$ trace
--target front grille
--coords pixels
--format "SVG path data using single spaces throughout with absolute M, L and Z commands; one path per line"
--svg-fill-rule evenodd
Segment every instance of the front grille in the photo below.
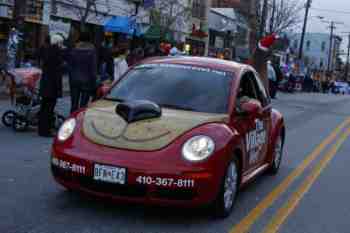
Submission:
M 53 166 L 52 169 L 53 175 L 56 176 L 64 181 L 69 182 L 76 183 L 89 190 L 102 193 L 116 196 L 133 197 L 138 198 L 145 197 L 147 193 L 147 189 L 146 186 L 138 185 L 124 185 L 114 184 L 94 181 L 92 177 L 82 176 L 74 176 L 71 172 L 60 169 Z
M 193 200 L 196 196 L 196 192 L 193 190 L 185 190 L 187 189 L 182 190 L 166 189 L 159 188 L 154 192 L 151 195 L 157 198 L 171 200 L 184 201 L 188 201 Z
M 147 192 L 147 188 L 145 186 L 135 185 L 123 185 L 106 183 L 98 182 L 94 181 L 92 178 L 88 177 L 80 177 L 79 182 L 82 186 L 90 190 L 97 192 L 107 193 L 113 195 L 117 196 L 134 197 L 145 197 Z

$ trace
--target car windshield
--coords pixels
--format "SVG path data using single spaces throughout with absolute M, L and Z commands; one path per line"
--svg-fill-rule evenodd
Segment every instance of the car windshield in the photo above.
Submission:
M 114 87 L 106 98 L 111 100 L 120 101 L 147 100 L 154 102 L 161 106 L 166 108 L 186 110 L 198 112 L 215 113 L 223 114 L 228 112 L 228 104 L 232 74 L 225 72 L 208 68 L 184 65 L 166 64 L 144 64 L 133 69 Z

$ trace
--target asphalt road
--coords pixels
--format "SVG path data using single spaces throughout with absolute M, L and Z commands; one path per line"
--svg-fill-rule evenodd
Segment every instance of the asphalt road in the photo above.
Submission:
M 15 133 L 0 124 L 0 233 L 176 233 L 180 232 L 195 233 L 281 232 L 286 233 L 350 233 L 350 207 L 349 202 L 350 188 L 348 184 L 350 161 L 350 140 L 348 139 L 350 120 L 340 129 L 334 130 L 350 116 L 350 97 L 316 94 L 299 94 L 295 95 L 281 95 L 273 105 L 285 115 L 287 127 L 287 138 L 283 162 L 280 172 L 277 176 L 264 175 L 240 192 L 234 211 L 230 217 L 224 220 L 214 220 L 208 210 L 196 209 L 179 209 L 119 204 L 97 201 L 88 197 L 67 192 L 53 181 L 49 169 L 49 160 L 50 140 L 37 137 L 35 132 Z M 0 102 L 0 113 L 8 108 L 7 102 Z M 60 110 L 66 110 L 68 105 L 66 100 L 60 103 Z

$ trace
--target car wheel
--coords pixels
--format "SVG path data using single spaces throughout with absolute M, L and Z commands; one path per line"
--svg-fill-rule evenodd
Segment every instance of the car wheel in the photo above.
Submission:
M 283 156 L 283 139 L 281 135 L 281 133 L 277 138 L 275 144 L 273 153 L 274 153 L 273 161 L 270 170 L 270 174 L 274 174 L 273 175 L 277 174 L 281 165 L 282 160 Z
M 239 172 L 237 164 L 238 164 L 236 160 L 235 159 L 231 161 L 226 170 L 225 176 L 222 182 L 219 194 L 214 204 L 215 217 L 221 218 L 225 218 L 229 216 L 231 213 L 237 196 L 239 184 Z
M 21 132 L 25 131 L 28 127 L 28 122 L 24 117 L 16 115 L 13 120 L 12 124 L 12 128 L 17 132 Z
M 2 116 L 2 122 L 6 127 L 10 127 L 12 126 L 13 120 L 16 115 L 17 114 L 13 111 L 12 110 L 5 112 Z

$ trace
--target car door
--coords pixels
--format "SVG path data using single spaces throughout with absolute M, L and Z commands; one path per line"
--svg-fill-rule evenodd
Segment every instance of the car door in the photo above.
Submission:
M 264 160 L 266 156 L 267 148 L 266 144 L 267 132 L 268 128 L 266 118 L 267 120 L 268 109 L 264 107 L 268 105 L 267 97 L 262 99 L 263 94 L 259 89 L 259 84 L 254 73 L 252 72 L 246 72 L 242 77 L 237 95 L 236 102 L 236 108 L 240 103 L 240 99 L 248 97 L 249 99 L 253 99 L 259 101 L 264 108 L 262 116 L 247 116 L 245 115 L 241 116 L 237 116 L 235 126 L 238 131 L 243 138 L 245 146 L 244 169 L 247 174 L 251 172 L 261 165 Z
M 269 137 L 271 130 L 272 126 L 271 119 L 271 113 L 272 109 L 271 105 L 271 101 L 267 93 L 267 91 L 260 78 L 258 74 L 254 73 L 252 77 L 253 84 L 256 91 L 257 97 L 259 101 L 262 105 L 263 109 L 261 116 L 258 118 L 256 120 L 257 139 L 260 150 L 259 157 L 257 161 L 257 166 L 261 166 L 266 162 L 269 142 L 270 138 Z

